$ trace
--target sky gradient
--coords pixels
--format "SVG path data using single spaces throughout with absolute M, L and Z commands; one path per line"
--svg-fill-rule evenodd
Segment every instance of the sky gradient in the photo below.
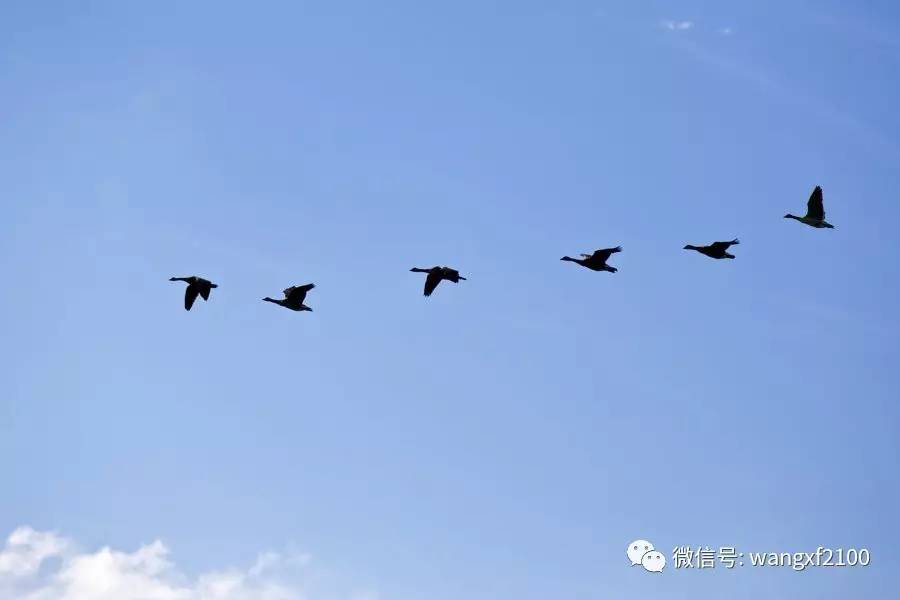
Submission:
M 0 467 L 7 481 L 0 496 L 0 539 L 28 525 L 50 549 L 78 545 L 62 563 L 15 575 L 12 541 L 0 558 L 0 592 L 12 600 L 26 587 L 58 600 L 58 568 L 106 546 L 127 554 L 162 539 L 177 575 L 150 568 L 148 578 L 180 577 L 191 595 L 152 598 L 198 598 L 202 574 L 237 568 L 249 573 L 262 552 L 308 557 L 300 575 L 287 573 L 283 597 L 457 600 L 641 597 L 711 599 L 884 597 L 898 571 L 900 418 L 897 164 L 900 158 L 900 10 L 891 2 L 497 2 L 198 2 L 33 2 L 0 6 L 0 261 L 7 284 L 0 298 Z M 670 557 L 674 545 L 734 546 L 743 551 L 813 551 L 818 546 L 871 549 L 872 564 L 866 568 L 666 570 L 657 576 L 628 566 L 624 547 L 635 538 L 649 539 Z M 558 258 L 621 244 L 616 274 L 590 272 Z M 455 267 L 469 279 L 422 298 L 423 275 L 408 270 L 438 264 Z M 829 230 L 816 230 L 781 217 L 801 213 L 816 184 L 823 186 Z M 193 273 L 217 282 L 210 301 L 182 310 L 183 285 L 166 279 Z M 311 313 L 293 313 L 259 300 L 309 281 Z M 713 261 L 681 247 L 737 238 L 734 261 Z M 106 600 L 101 592 L 70 593 L 70 600 Z M 264 597 L 252 587 L 218 599 Z

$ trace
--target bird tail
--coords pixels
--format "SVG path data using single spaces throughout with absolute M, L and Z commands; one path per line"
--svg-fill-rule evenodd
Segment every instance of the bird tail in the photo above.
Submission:
M 737 238 L 729 242 L 733 245 L 741 244 L 740 243 L 739 238 L 738 240 Z
M 467 278 L 462 276 L 458 276 L 458 279 L 461 280 L 467 280 Z
M 612 273 L 616 273 L 618 270 L 617 268 L 613 267 L 607 265 L 605 270 Z

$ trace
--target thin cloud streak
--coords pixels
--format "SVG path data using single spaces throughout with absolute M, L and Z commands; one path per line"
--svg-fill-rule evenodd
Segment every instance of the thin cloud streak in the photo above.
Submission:
M 662 23 L 663 27 L 669 30 L 674 31 L 685 31 L 693 28 L 694 26 L 693 21 L 685 20 L 680 21 L 672 20 L 667 20 Z
M 881 133 L 875 128 L 855 116 L 841 111 L 815 97 L 805 93 L 775 78 L 769 73 L 755 66 L 741 63 L 713 52 L 691 39 L 684 38 L 672 39 L 672 44 L 702 63 L 715 67 L 728 75 L 746 81 L 771 97 L 794 104 L 808 111 L 814 111 L 822 117 L 862 138 L 866 145 L 879 147 L 877 151 L 873 151 L 873 155 L 893 161 L 900 159 L 900 145 Z

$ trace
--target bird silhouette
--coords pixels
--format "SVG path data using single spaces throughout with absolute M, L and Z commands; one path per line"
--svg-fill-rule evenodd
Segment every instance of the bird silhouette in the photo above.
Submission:
M 168 281 L 182 281 L 187 283 L 188 285 L 185 291 L 184 306 L 185 310 L 190 311 L 198 295 L 206 302 L 209 298 L 211 289 L 218 287 L 217 285 L 204 278 L 197 276 L 190 276 L 186 277 L 171 277 Z
M 738 239 L 735 239 L 731 241 L 718 241 L 706 246 L 698 246 L 688 245 L 684 246 L 684 249 L 694 250 L 711 258 L 717 259 L 721 259 L 725 258 L 734 259 L 735 256 L 727 252 L 730 246 L 735 245 L 740 243 Z
M 268 297 L 263 298 L 263 301 L 274 303 L 294 311 L 312 311 L 312 308 L 304 304 L 307 293 L 315 287 L 315 284 L 311 283 L 300 286 L 293 286 L 283 289 L 284 299 L 275 299 Z
M 410 272 L 427 273 L 424 289 L 424 296 L 430 296 L 441 281 L 445 280 L 457 283 L 461 280 L 466 280 L 466 278 L 460 275 L 457 270 L 443 266 L 436 266 L 429 269 L 419 268 L 410 268 Z
M 823 201 L 823 192 L 821 186 L 816 186 L 813 191 L 807 203 L 807 214 L 803 217 L 799 217 L 789 213 L 784 216 L 784 218 L 790 218 L 816 228 L 834 228 L 834 226 L 824 220 L 825 216 Z
M 607 261 L 613 253 L 617 253 L 622 251 L 622 247 L 618 246 L 614 248 L 599 249 L 591 254 L 581 254 L 581 258 L 574 258 L 567 256 L 561 258 L 562 261 L 574 262 L 593 271 L 605 271 L 613 273 L 617 272 L 616 268 L 608 265 Z

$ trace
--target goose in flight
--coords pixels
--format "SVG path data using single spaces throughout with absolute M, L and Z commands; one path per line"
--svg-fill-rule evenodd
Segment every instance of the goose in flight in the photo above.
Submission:
M 210 290 L 219 286 L 204 278 L 197 276 L 189 276 L 187 277 L 171 277 L 169 281 L 182 281 L 187 283 L 188 285 L 185 291 L 184 306 L 185 310 L 190 311 L 198 295 L 205 301 L 209 300 Z
M 315 284 L 311 283 L 301 286 L 292 286 L 283 290 L 284 299 L 275 299 L 268 297 L 263 298 L 263 301 L 274 303 L 294 311 L 312 311 L 312 309 L 304 304 L 307 293 L 315 287 Z
M 813 191 L 807 203 L 807 214 L 803 217 L 799 217 L 789 213 L 783 218 L 791 218 L 816 228 L 834 228 L 834 226 L 825 221 L 825 215 L 823 201 L 823 192 L 821 186 L 816 186 Z
M 591 254 L 581 254 L 581 258 L 574 258 L 567 256 L 561 258 L 562 261 L 574 262 L 593 271 L 607 271 L 613 273 L 617 272 L 616 268 L 606 264 L 611 255 L 622 251 L 621 245 L 614 248 L 599 249 Z
M 699 246 L 688 245 L 684 246 L 684 249 L 695 250 L 711 258 L 717 259 L 721 259 L 725 258 L 734 259 L 735 256 L 727 252 L 730 246 L 739 244 L 738 238 L 731 241 L 718 241 L 706 246 Z
M 430 296 L 441 281 L 445 280 L 457 283 L 461 280 L 466 280 L 466 278 L 460 275 L 457 270 L 447 267 L 436 266 L 429 269 L 419 268 L 410 268 L 410 272 L 427 273 L 424 289 L 424 296 Z

